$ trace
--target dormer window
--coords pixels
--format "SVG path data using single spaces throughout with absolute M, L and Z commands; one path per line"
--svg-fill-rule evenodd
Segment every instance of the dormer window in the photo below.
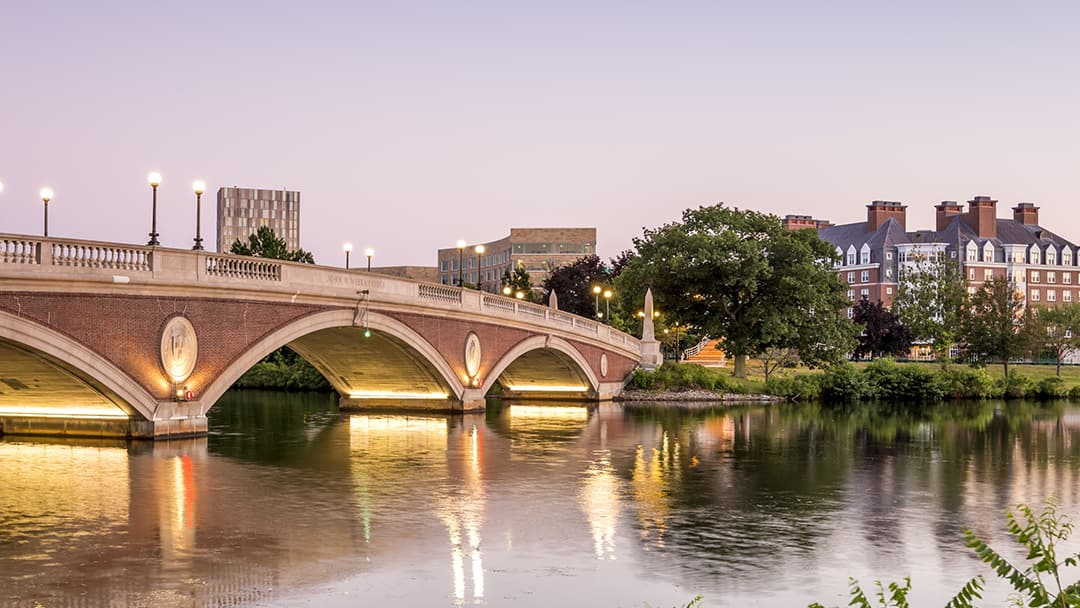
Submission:
M 983 262 L 994 262 L 994 247 L 989 241 L 984 244 L 983 251 Z
M 1036 245 L 1032 245 L 1029 249 L 1028 264 L 1041 264 L 1041 253 L 1039 249 Z
M 967 246 L 966 251 L 966 260 L 969 262 L 977 262 L 978 249 L 974 241 L 970 241 Z
M 848 249 L 846 257 L 847 257 L 847 265 L 856 265 L 856 250 L 852 244 Z
M 1046 265 L 1055 265 L 1057 262 L 1057 255 L 1056 248 L 1052 245 L 1047 248 L 1046 253 Z
M 1061 256 L 1062 258 L 1062 264 L 1066 266 L 1070 266 L 1073 264 L 1072 257 L 1072 253 L 1071 248 L 1067 247 L 1063 247 Z
M 870 249 L 868 245 L 864 244 L 860 252 L 860 265 L 866 265 L 870 263 Z

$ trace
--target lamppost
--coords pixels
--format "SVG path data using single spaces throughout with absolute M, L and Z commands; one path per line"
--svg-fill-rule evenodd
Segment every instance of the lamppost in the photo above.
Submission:
M 194 181 L 192 186 L 196 197 L 196 237 L 195 235 L 193 250 L 203 250 L 201 234 L 201 196 L 205 190 L 205 183 L 201 180 Z
M 152 227 L 148 246 L 156 246 L 160 245 L 156 228 L 156 195 L 157 189 L 161 182 L 161 175 L 157 172 L 151 172 L 148 176 L 148 182 L 152 189 Z
M 371 272 L 371 261 L 376 251 L 372 248 L 366 248 L 364 253 L 367 259 L 367 272 Z
M 614 293 L 610 290 L 606 290 L 603 292 L 603 296 L 605 299 L 605 316 L 607 319 L 607 323 L 610 324 L 610 300 Z
M 49 188 L 42 188 L 39 194 L 44 204 L 44 228 L 43 233 L 44 237 L 48 237 L 48 204 L 53 197 L 53 191 Z
M 480 267 L 481 269 L 481 257 L 485 250 L 485 245 L 477 245 L 474 250 L 475 250 L 477 262 L 477 290 L 482 290 L 482 277 Z
M 463 253 L 467 243 L 463 240 L 458 240 L 456 244 L 459 251 L 459 265 L 458 286 L 461 287 L 463 286 Z
M 599 310 L 599 298 L 602 290 L 599 285 L 594 285 L 592 289 L 594 296 L 595 301 L 594 304 L 594 312 L 596 317 L 599 318 L 600 317 Z
M 524 292 L 519 290 L 515 294 L 516 299 L 520 300 L 524 299 L 525 295 L 525 293 Z
M 345 268 L 348 269 L 350 268 L 350 255 L 352 251 L 353 247 L 352 243 L 346 242 L 343 247 L 345 255 Z
M 505 296 L 510 296 L 513 290 L 512 289 L 509 285 L 507 285 L 503 287 L 502 292 Z

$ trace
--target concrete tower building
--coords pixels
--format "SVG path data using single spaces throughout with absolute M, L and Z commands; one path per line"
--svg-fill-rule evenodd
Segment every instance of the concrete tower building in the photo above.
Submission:
M 219 188 L 217 195 L 217 252 L 227 252 L 236 239 L 244 241 L 261 226 L 269 226 L 278 237 L 286 240 L 288 250 L 300 249 L 300 192 L 296 191 L 244 188 L 234 187 Z

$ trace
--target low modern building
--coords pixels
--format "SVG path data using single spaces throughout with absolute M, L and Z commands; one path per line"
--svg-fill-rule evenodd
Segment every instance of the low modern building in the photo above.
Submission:
M 461 248 L 457 247 L 439 249 L 437 253 L 437 265 L 439 272 L 439 281 L 444 284 L 457 285 L 460 281 L 467 284 L 479 285 L 486 291 L 496 292 L 500 288 L 502 275 L 508 268 L 523 266 L 529 274 L 533 285 L 537 286 L 545 280 L 551 270 L 561 265 L 573 262 L 584 256 L 596 254 L 596 228 L 511 228 L 509 235 L 501 239 L 483 243 L 470 243 Z M 482 252 L 477 252 L 477 247 L 482 247 Z
M 936 223 L 933 229 L 908 231 L 906 224 L 906 204 L 877 200 L 867 206 L 867 221 L 839 226 L 803 215 L 786 215 L 783 223 L 789 230 L 815 228 L 821 238 L 834 245 L 841 260 L 836 270 L 848 285 L 848 297 L 853 302 L 864 299 L 891 305 L 904 272 L 927 258 L 942 256 L 959 260 L 970 292 L 993 278 L 1008 277 L 1029 303 L 1047 305 L 1080 301 L 1080 252 L 1075 244 L 1039 225 L 1039 208 L 1025 201 L 1016 205 L 1011 218 L 997 218 L 997 201 L 985 196 L 978 196 L 967 202 L 967 207 L 954 201 L 944 201 L 936 205 Z
M 221 187 L 217 194 L 217 252 L 227 252 L 237 239 L 244 241 L 262 226 L 270 226 L 277 236 L 285 240 L 289 250 L 300 249 L 300 191 L 294 191 L 234 187 Z

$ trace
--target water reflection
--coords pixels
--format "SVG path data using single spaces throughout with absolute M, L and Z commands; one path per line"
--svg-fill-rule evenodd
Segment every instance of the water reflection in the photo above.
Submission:
M 207 439 L 161 443 L 0 440 L 0 604 L 157 606 L 396 603 L 411 605 L 677 604 L 701 592 L 712 606 L 791 606 L 817 599 L 839 605 L 849 575 L 867 579 L 913 575 L 919 604 L 953 593 L 956 581 L 982 571 L 958 539 L 967 526 L 1004 548 L 1001 513 L 1010 505 L 1057 495 L 1064 511 L 1080 516 L 1080 411 L 1022 403 L 969 405 L 913 412 L 872 408 L 824 409 L 811 406 L 701 410 L 671 408 L 493 403 L 486 414 L 463 416 L 341 415 L 320 397 L 228 395 Z

